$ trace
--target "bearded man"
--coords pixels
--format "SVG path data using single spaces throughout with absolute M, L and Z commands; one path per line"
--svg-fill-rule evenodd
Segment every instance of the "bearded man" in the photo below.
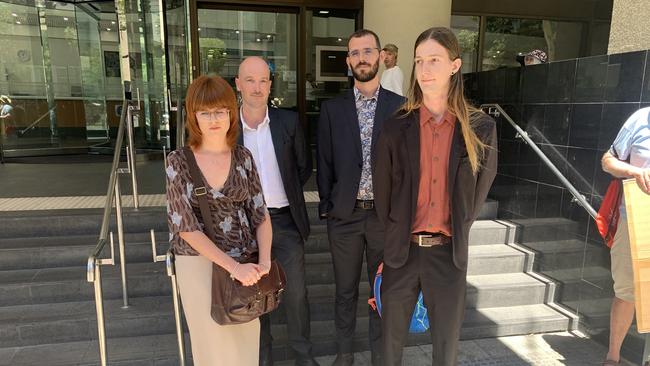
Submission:
M 384 232 L 375 210 L 371 168 L 373 160 L 375 140 L 384 121 L 393 115 L 404 101 L 402 97 L 381 87 L 378 73 L 379 63 L 384 61 L 385 55 L 377 35 L 369 30 L 362 29 L 355 32 L 348 37 L 348 54 L 346 61 L 354 77 L 354 87 L 346 93 L 323 103 L 318 125 L 317 178 L 320 199 L 319 210 L 320 217 L 327 220 L 328 237 L 333 261 L 336 288 L 335 301 L 335 322 L 337 341 L 337 355 L 333 366 L 348 366 L 354 363 L 353 338 L 355 329 L 360 276 L 365 254 L 372 298 L 372 283 L 383 256 Z M 383 365 L 381 350 L 381 322 L 377 313 L 369 308 L 369 337 L 373 366 Z

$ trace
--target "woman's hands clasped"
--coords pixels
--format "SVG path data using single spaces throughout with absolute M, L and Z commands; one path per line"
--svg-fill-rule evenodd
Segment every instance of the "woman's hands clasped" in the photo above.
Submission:
M 242 263 L 237 263 L 231 271 L 231 278 L 235 279 L 242 283 L 245 286 L 251 286 L 255 284 L 260 280 L 262 276 L 266 275 L 270 269 L 270 263 L 266 264 Z

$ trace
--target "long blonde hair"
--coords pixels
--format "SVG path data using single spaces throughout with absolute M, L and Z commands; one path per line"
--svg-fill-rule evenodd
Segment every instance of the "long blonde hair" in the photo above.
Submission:
M 453 114 L 458 120 L 460 124 L 468 155 L 472 170 L 476 174 L 480 168 L 480 164 L 484 154 L 487 145 L 479 139 L 473 128 L 473 123 L 479 115 L 483 113 L 468 102 L 464 96 L 463 79 L 460 70 L 450 77 L 448 96 L 447 102 L 449 112 Z M 460 46 L 455 36 L 450 29 L 443 27 L 433 27 L 422 32 L 418 37 L 415 43 L 414 50 L 414 56 L 418 45 L 427 40 L 434 40 L 448 51 L 451 62 L 461 57 Z M 423 93 L 417 81 L 415 73 L 415 63 L 412 69 L 409 89 L 407 93 L 407 100 L 401 108 L 401 115 L 406 116 L 423 106 Z

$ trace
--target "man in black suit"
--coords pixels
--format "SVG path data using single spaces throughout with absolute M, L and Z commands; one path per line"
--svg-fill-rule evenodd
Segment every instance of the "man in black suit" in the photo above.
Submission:
M 496 174 L 497 162 L 496 124 L 492 118 L 470 106 L 464 98 L 460 50 L 454 35 L 448 28 L 430 28 L 417 38 L 412 79 L 408 102 L 396 117 L 386 121 L 377 142 L 377 158 L 373 170 L 375 189 L 375 200 L 380 219 L 385 225 L 385 246 L 381 293 L 385 364 L 398 366 L 402 364 L 402 350 L 406 340 L 413 311 L 421 290 L 428 312 L 432 342 L 433 366 L 455 366 L 461 325 L 464 313 L 469 230 L 480 211 Z
M 240 119 L 242 130 L 238 141 L 251 151 L 259 174 L 266 203 L 270 214 L 273 231 L 272 254 L 282 265 L 288 277 L 282 301 L 286 312 L 289 342 L 296 356 L 295 365 L 317 365 L 312 355 L 312 344 L 310 340 L 310 318 L 305 281 L 304 244 L 310 232 L 309 222 L 302 188 L 311 174 L 312 165 L 307 146 L 296 112 L 267 107 L 271 87 L 270 70 L 267 63 L 260 57 L 248 57 L 240 65 L 236 84 L 242 100 Z M 260 336 L 260 365 L 272 365 L 271 345 L 272 341 L 269 313 L 260 318 L 261 325 Z
M 319 211 L 321 218 L 327 218 L 328 234 L 333 261 L 336 287 L 335 310 L 335 319 L 338 353 L 334 365 L 352 365 L 354 361 L 353 338 L 355 329 L 360 276 L 365 251 L 368 275 L 372 294 L 372 283 L 383 254 L 384 240 L 383 231 L 375 211 L 371 169 L 376 137 L 384 121 L 397 111 L 404 98 L 379 86 L 378 65 L 385 58 L 378 37 L 373 31 L 360 30 L 349 36 L 347 62 L 354 75 L 354 88 L 345 94 L 322 104 L 318 130 L 318 186 L 320 198 Z M 382 365 L 381 346 L 381 323 L 377 313 L 369 309 L 369 334 L 373 365 Z

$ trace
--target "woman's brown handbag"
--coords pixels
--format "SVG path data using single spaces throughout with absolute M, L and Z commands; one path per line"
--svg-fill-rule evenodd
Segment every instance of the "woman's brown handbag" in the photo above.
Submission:
M 231 278 L 230 273 L 219 265 L 213 263 L 211 316 L 220 325 L 242 324 L 250 321 L 276 309 L 281 301 L 281 296 L 286 283 L 286 275 L 278 262 L 273 259 L 269 273 L 265 275 L 255 284 L 251 286 L 245 286 L 235 279 Z M 214 241 L 216 237 L 214 232 L 215 228 L 206 195 L 207 189 L 193 154 L 189 148 L 185 147 L 183 149 L 194 184 L 194 192 L 198 200 L 207 236 Z M 253 255 L 240 263 L 257 263 L 258 255 Z

